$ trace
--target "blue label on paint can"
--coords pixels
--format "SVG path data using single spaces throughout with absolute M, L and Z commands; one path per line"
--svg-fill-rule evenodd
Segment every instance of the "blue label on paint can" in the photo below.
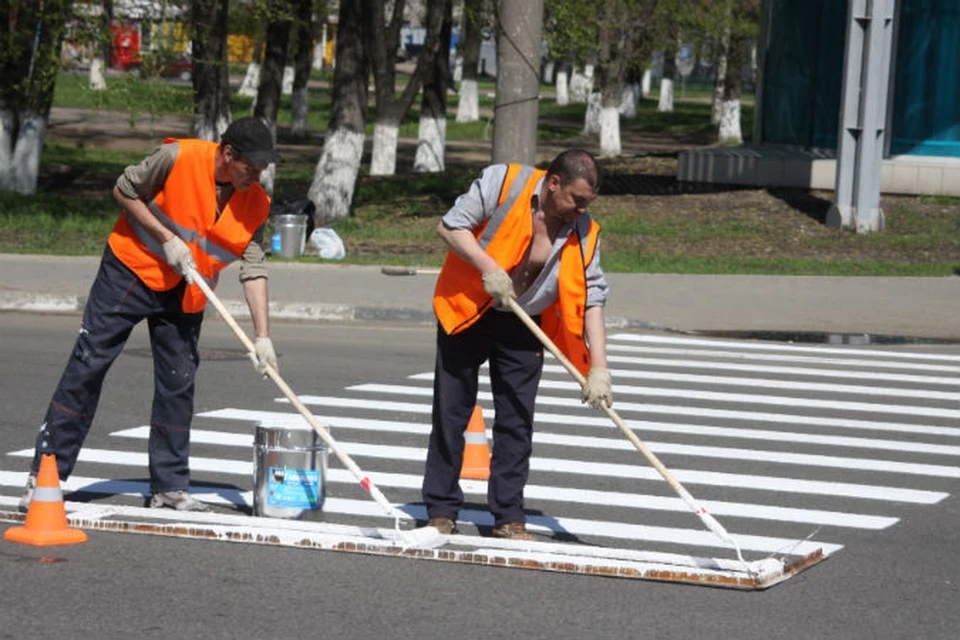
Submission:
M 280 253 L 282 249 L 281 234 L 278 232 L 276 232 L 271 235 L 271 249 L 272 253 Z
M 268 506 L 301 509 L 319 509 L 320 474 L 319 470 L 285 468 L 270 466 L 269 471 L 266 502 Z

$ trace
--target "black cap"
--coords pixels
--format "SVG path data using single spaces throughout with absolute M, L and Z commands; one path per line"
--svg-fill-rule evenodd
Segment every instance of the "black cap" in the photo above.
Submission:
M 277 163 L 282 159 L 274 147 L 273 137 L 267 125 L 260 118 L 252 117 L 246 117 L 232 122 L 221 137 L 221 143 L 230 145 L 252 163 L 264 166 L 271 163 Z

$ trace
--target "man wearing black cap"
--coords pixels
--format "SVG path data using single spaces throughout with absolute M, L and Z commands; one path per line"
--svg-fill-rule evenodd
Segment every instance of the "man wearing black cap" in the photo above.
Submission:
M 261 230 L 269 211 L 269 199 L 259 184 L 260 173 L 270 163 L 279 161 L 270 131 L 261 119 L 245 118 L 230 124 L 219 143 L 190 139 L 168 139 L 141 163 L 125 168 L 112 191 L 122 210 L 108 242 L 85 308 L 79 335 L 36 438 L 36 450 L 20 506 L 23 512 L 30 506 L 42 454 L 55 454 L 61 482 L 70 475 L 93 419 L 104 378 L 136 324 L 147 319 L 154 362 L 154 391 L 148 448 L 151 483 L 150 506 L 189 510 L 207 510 L 206 505 L 190 495 L 189 448 L 196 371 L 199 363 L 198 340 L 206 298 L 189 275 L 195 271 L 214 287 L 220 271 L 239 258 L 239 277 L 254 325 L 258 372 L 263 373 L 267 365 L 277 368 L 277 358 L 269 334 L 267 280 Z

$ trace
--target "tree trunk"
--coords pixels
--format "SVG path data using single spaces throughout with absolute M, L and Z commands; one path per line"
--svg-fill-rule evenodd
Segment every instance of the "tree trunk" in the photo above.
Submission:
M 428 24 L 434 27 L 439 20 L 438 40 L 432 44 L 434 48 L 431 65 L 424 74 L 418 141 L 414 163 L 414 171 L 427 173 L 444 171 L 447 98 L 447 91 L 449 84 L 449 55 L 452 25 L 452 0 L 428 0 Z
M 742 134 L 740 118 L 741 104 L 740 100 L 743 64 L 748 43 L 740 39 L 735 39 L 731 44 L 728 59 L 727 70 L 724 80 L 724 89 L 721 105 L 718 138 L 720 142 L 736 144 L 742 143 Z
M 102 4 L 102 13 L 99 27 L 96 34 L 96 41 L 89 71 L 89 89 L 96 91 L 106 90 L 107 86 L 105 74 L 105 69 L 109 65 L 111 49 L 111 29 L 113 17 L 113 0 L 104 0 Z
M 663 76 L 661 80 L 658 108 L 658 112 L 673 112 L 674 108 L 674 86 L 677 73 L 676 54 L 677 56 L 676 40 L 670 40 L 673 44 L 664 51 L 663 70 Z
M 711 113 L 711 122 L 715 125 L 720 124 L 722 115 L 721 111 L 724 89 L 724 82 L 727 70 L 728 54 L 730 46 L 732 13 L 732 0 L 726 0 L 719 54 L 717 58 L 717 63 Z
M 192 0 L 192 38 L 194 111 L 194 137 L 217 142 L 231 120 L 227 55 L 227 34 L 228 0 Z
M 400 123 L 409 109 L 421 86 L 427 49 L 420 55 L 415 69 L 401 95 L 396 96 L 396 51 L 399 44 L 399 32 L 405 0 L 395 0 L 389 21 L 384 16 L 384 0 L 360 0 L 366 20 L 365 28 L 378 35 L 369 45 L 375 85 L 375 126 L 370 171 L 370 175 L 394 175 L 396 171 L 396 157 Z
M 600 133 L 600 114 L 602 97 L 600 92 L 591 92 L 587 99 L 587 104 L 585 112 L 584 121 L 583 135 L 592 136 Z
M 294 54 L 294 77 L 291 104 L 291 133 L 294 137 L 301 138 L 308 136 L 307 118 L 308 114 L 308 92 L 307 88 L 313 60 L 313 42 L 316 31 L 312 10 L 312 0 L 296 0 L 295 7 L 296 14 L 295 18 L 296 48 Z
M 0 49 L 0 83 L 0 189 L 12 190 L 25 195 L 35 194 L 50 107 L 52 103 L 66 18 L 70 11 L 71 3 L 66 0 L 48 0 L 44 2 L 21 2 L 10 8 L 10 2 L 3 3 L 4 10 L 0 16 L 0 42 L 4 42 L 4 48 Z
M 94 56 L 91 61 L 89 72 L 89 88 L 93 91 L 103 91 L 107 89 L 105 74 L 105 67 L 103 58 L 99 56 Z
M 500 0 L 498 14 L 497 62 L 495 124 L 493 151 L 493 162 L 518 162 L 532 165 L 536 163 L 538 107 L 539 101 L 541 40 L 543 21 L 543 0 Z
M 557 70 L 556 77 L 556 101 L 558 106 L 565 106 L 570 103 L 568 69 L 568 65 L 563 65 Z
M 577 104 L 584 103 L 588 101 L 589 96 L 593 91 L 594 72 L 595 68 L 593 64 L 586 64 L 582 72 L 574 68 L 570 78 L 570 102 Z
M 481 33 L 480 11 L 483 5 L 483 0 L 464 0 L 464 29 L 463 38 L 462 73 L 456 119 L 457 123 L 479 121 L 479 113 L 478 73 L 482 32 Z
M 321 227 L 348 216 L 362 157 L 366 123 L 368 60 L 365 45 L 368 32 L 361 7 L 356 2 L 340 2 L 335 67 L 330 120 L 322 152 L 308 196 L 315 206 L 315 226 Z
M 282 88 L 282 82 L 286 62 L 290 31 L 292 24 L 288 3 L 283 3 L 284 5 L 267 26 L 265 44 L 264 58 L 260 71 L 256 102 L 253 114 L 271 123 L 276 123 Z

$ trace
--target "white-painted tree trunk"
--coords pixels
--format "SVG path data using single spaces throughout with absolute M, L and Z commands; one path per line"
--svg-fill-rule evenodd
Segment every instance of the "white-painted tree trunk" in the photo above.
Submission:
M 269 197 L 272 197 L 274 192 L 275 179 L 276 173 L 276 164 L 271 163 L 260 173 L 259 182 Z
M 720 142 L 738 144 L 742 144 L 742 136 L 740 112 L 741 110 L 740 100 L 724 100 L 721 106 L 721 114 L 718 138 Z
M 0 134 L 0 182 L 0 188 L 15 191 L 23 195 L 33 195 L 36 190 L 40 161 L 47 125 L 46 118 L 36 112 L 28 111 L 21 112 L 19 116 L 19 130 L 16 139 L 13 138 L 13 129 L 14 117 L 12 112 L 4 111 L 1 116 L 2 134 Z
M 260 64 L 252 61 L 248 65 L 244 78 L 238 90 L 238 95 L 246 97 L 256 97 L 259 84 L 260 70 Z
M 554 84 L 554 76 L 556 72 L 556 66 L 555 61 L 549 60 L 544 67 L 542 81 L 545 84 Z
M 14 134 L 16 121 L 14 112 L 8 109 L 0 108 L 0 190 L 12 190 L 12 179 L 13 150 L 15 143 Z
M 216 122 L 212 122 L 203 116 L 195 117 L 194 124 L 194 137 L 199 139 L 211 141 L 219 141 L 222 134 L 230 124 L 230 117 L 218 116 Z
M 306 87 L 302 87 L 293 92 L 291 99 L 291 134 L 298 137 L 305 137 L 308 132 L 308 116 L 309 112 L 308 97 L 308 92 Z
M 265 169 L 261 173 L 259 177 L 259 182 L 269 197 L 273 197 L 274 190 L 276 171 L 276 167 L 275 163 L 269 163 Z M 267 125 L 269 129 L 275 146 L 277 139 L 277 127 L 276 123 L 267 121 Z
M 438 117 L 421 117 L 419 123 L 418 143 L 414 163 L 414 171 L 422 173 L 434 173 L 443 172 L 445 168 L 444 158 L 445 148 L 446 118 Z
M 328 131 L 322 154 L 316 168 L 313 182 L 308 192 L 308 196 L 315 206 L 314 220 L 317 227 L 328 225 L 349 215 L 352 198 L 363 152 L 364 134 L 342 129 L 334 131 Z
M 619 111 L 624 117 L 632 119 L 637 117 L 638 105 L 640 98 L 640 85 L 636 83 L 626 83 L 622 90 Z
M 672 79 L 662 78 L 660 85 L 660 90 L 658 106 L 658 112 L 674 112 L 674 83 Z
M 593 92 L 588 96 L 584 122 L 583 135 L 594 135 L 600 133 L 600 115 L 602 100 L 602 94 L 598 92 Z
M 567 71 L 565 68 L 558 71 L 556 75 L 556 101 L 559 106 L 565 106 L 569 104 L 570 100 L 569 92 L 568 75 Z
M 620 131 L 619 110 L 617 107 L 602 107 L 599 114 L 600 136 L 600 155 L 606 157 L 613 157 L 620 156 L 622 152 Z
M 724 84 L 727 66 L 727 57 L 725 54 L 718 57 L 711 111 L 711 123 L 718 126 L 722 117 L 722 108 L 724 89 Z
M 292 95 L 294 78 L 294 68 L 291 66 L 285 66 L 283 72 L 281 93 L 288 96 Z
M 584 67 L 583 73 L 575 69 L 574 70 L 570 79 L 570 101 L 577 104 L 586 102 L 593 89 L 593 85 L 594 65 L 589 64 Z
M 641 96 L 645 98 L 649 97 L 651 90 L 652 72 L 650 68 L 646 68 L 642 76 L 641 83 Z
M 371 156 L 370 176 L 383 176 L 396 175 L 396 161 L 399 132 L 399 125 L 392 123 L 385 123 L 375 122 Z
M 452 78 L 455 83 L 461 82 L 463 75 L 463 56 L 457 55 L 455 58 L 454 65 L 452 73 Z
M 459 91 L 459 98 L 456 116 L 456 122 L 460 123 L 467 122 L 474 122 L 479 120 L 479 106 L 478 83 L 475 79 L 462 80 Z
M 94 91 L 103 91 L 107 89 L 104 60 L 101 56 L 97 55 L 92 59 L 89 71 L 89 88 Z

